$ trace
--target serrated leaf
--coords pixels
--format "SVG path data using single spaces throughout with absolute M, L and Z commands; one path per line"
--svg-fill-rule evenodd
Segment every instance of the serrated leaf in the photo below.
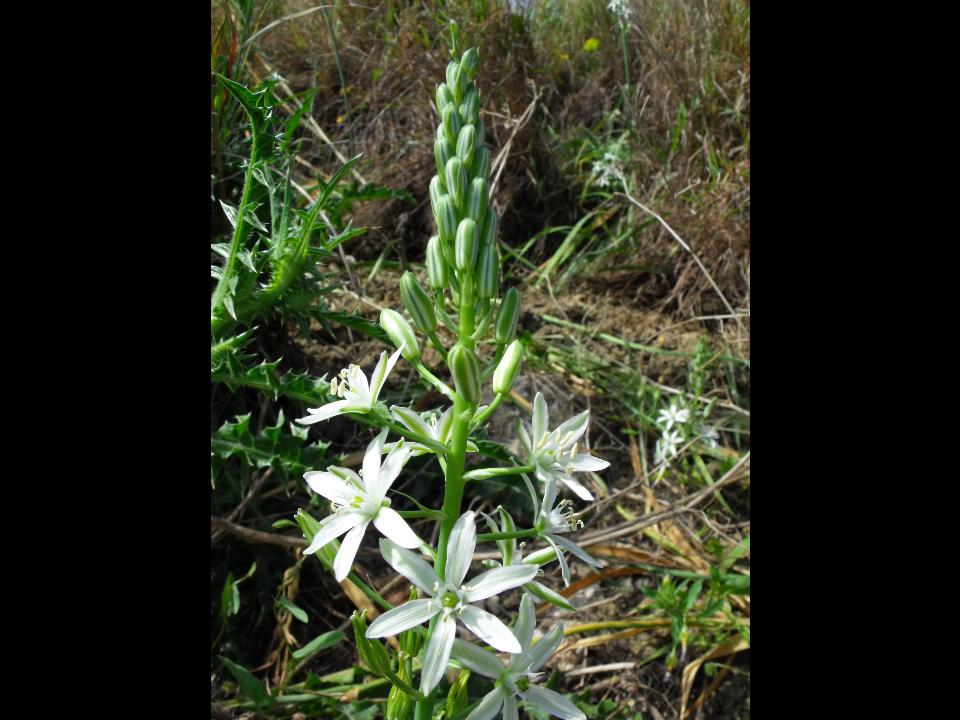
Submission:
M 219 201 L 221 206 L 232 228 L 236 228 L 237 218 L 237 208 L 221 200 Z
M 223 303 L 229 314 L 236 322 L 237 316 L 235 310 L 232 295 L 232 293 L 227 293 L 223 299 Z M 235 285 L 236 277 L 235 275 L 231 280 L 233 285 Z
M 335 630 L 322 634 L 306 645 L 302 648 L 292 653 L 293 657 L 298 660 L 303 660 L 342 641 L 346 635 L 341 631 Z
M 360 317 L 341 312 L 332 312 L 322 311 L 317 314 L 317 319 L 321 321 L 332 321 L 345 326 L 349 327 L 388 344 L 392 343 L 385 332 L 380 326 Z
M 282 596 L 278 599 L 277 604 L 284 608 L 292 615 L 303 623 L 307 623 L 309 620 L 307 613 L 301 608 L 296 605 L 285 596 Z
M 274 704 L 274 699 L 267 691 L 263 684 L 253 676 L 251 672 L 244 667 L 222 656 L 217 656 L 236 679 L 241 690 L 249 699 L 259 706 L 264 706 Z

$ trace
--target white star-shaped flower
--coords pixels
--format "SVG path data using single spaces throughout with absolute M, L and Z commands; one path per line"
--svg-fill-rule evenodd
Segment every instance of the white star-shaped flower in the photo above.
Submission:
M 397 406 L 391 406 L 391 415 L 413 433 L 433 440 L 445 446 L 449 446 L 453 424 L 453 405 L 441 414 L 436 410 L 420 414 L 409 408 Z M 408 442 L 408 446 L 413 456 L 436 452 L 432 448 L 417 442 Z M 474 442 L 468 440 L 466 448 L 468 452 L 477 452 L 478 448 Z M 387 444 L 383 450 L 389 450 L 392 444 Z
M 690 410 L 686 408 L 678 408 L 676 404 L 671 404 L 669 408 L 661 410 L 656 422 L 659 423 L 665 422 L 665 430 L 670 430 L 674 424 L 680 425 L 687 422 L 690 417 Z
M 555 507 L 556 493 L 556 483 L 552 480 L 546 484 L 541 506 L 535 524 L 539 536 L 551 546 L 557 555 L 565 585 L 569 586 L 571 577 L 569 567 L 561 547 L 588 564 L 598 568 L 603 567 L 602 563 L 596 560 L 576 544 L 560 534 L 569 533 L 576 530 L 584 524 L 572 510 L 572 503 L 568 500 L 562 500 Z
M 472 604 L 528 582 L 537 574 L 537 566 L 527 564 L 496 568 L 483 573 L 468 583 L 463 583 L 476 547 L 475 515 L 471 510 L 459 517 L 451 532 L 446 552 L 445 581 L 441 581 L 432 567 L 417 555 L 385 539 L 380 542 L 381 552 L 388 563 L 431 598 L 410 601 L 381 615 L 368 628 L 366 636 L 371 639 L 394 635 L 428 621 L 435 616 L 440 616 L 424 654 L 420 689 L 425 693 L 431 692 L 439 682 L 448 664 L 458 619 L 475 635 L 498 650 L 509 652 L 520 652 L 521 648 L 513 634 L 496 616 Z
M 570 475 L 576 471 L 598 471 L 610 466 L 608 462 L 586 453 L 578 453 L 578 441 L 588 427 L 589 411 L 585 411 L 566 421 L 551 432 L 547 430 L 549 415 L 547 406 L 542 394 L 538 392 L 535 397 L 532 418 L 532 435 L 528 435 L 522 423 L 518 423 L 518 436 L 528 454 L 529 464 L 534 465 L 536 477 L 545 483 L 555 480 L 563 483 L 582 499 L 589 501 L 594 499 L 592 494 Z
M 512 632 L 521 648 L 519 653 L 512 654 L 506 665 L 494 654 L 482 648 L 458 639 L 454 641 L 452 654 L 458 662 L 471 671 L 497 681 L 496 685 L 480 702 L 465 720 L 491 720 L 502 709 L 503 720 L 518 720 L 518 698 L 538 709 L 565 720 L 585 720 L 586 715 L 564 697 L 549 689 L 538 687 L 532 684 L 543 673 L 537 672 L 554 653 L 563 640 L 563 625 L 558 623 L 534 645 L 533 640 L 536 621 L 533 603 L 530 596 L 525 594 L 521 602 L 518 620 Z
M 330 393 L 344 399 L 332 402 L 317 408 L 308 408 L 309 415 L 295 421 L 306 426 L 348 412 L 368 413 L 377 402 L 380 391 L 386 378 L 396 363 L 403 349 L 402 347 L 388 358 L 386 351 L 382 353 L 369 382 L 360 367 L 352 364 L 339 373 L 339 384 L 335 376 L 331 381 Z
M 363 459 L 362 477 L 348 468 L 330 466 L 327 471 L 306 472 L 304 477 L 311 489 L 334 503 L 335 513 L 323 520 L 310 545 L 304 552 L 311 555 L 340 535 L 347 533 L 332 565 L 336 579 L 341 582 L 349 573 L 367 526 L 372 522 L 382 534 L 399 545 L 408 548 L 420 547 L 422 541 L 399 514 L 389 507 L 390 501 L 385 495 L 410 456 L 410 450 L 398 442 L 381 464 L 381 451 L 388 432 L 385 428 L 368 446 Z
M 716 449 L 718 446 L 719 433 L 712 425 L 700 424 L 697 429 L 700 440 L 706 444 L 709 448 Z
M 677 456 L 678 452 L 677 448 L 683 442 L 683 438 L 677 430 L 664 432 L 661 438 L 657 440 L 655 451 L 655 463 L 667 463 L 669 459 Z

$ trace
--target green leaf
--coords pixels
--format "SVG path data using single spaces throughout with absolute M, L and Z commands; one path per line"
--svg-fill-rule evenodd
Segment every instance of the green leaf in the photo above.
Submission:
M 267 691 L 263 684 L 252 675 L 249 670 L 223 656 L 217 656 L 231 673 L 237 681 L 243 693 L 258 706 L 264 706 L 274 704 L 274 699 Z
M 346 637 L 342 631 L 334 630 L 320 635 L 302 648 L 292 653 L 293 657 L 298 660 L 303 660 L 342 641 Z
M 296 605 L 285 596 L 280 596 L 277 601 L 277 604 L 285 609 L 303 623 L 307 623 L 309 619 L 307 613 L 302 609 Z
M 321 312 L 317 314 L 317 319 L 321 321 L 332 321 L 349 327 L 381 341 L 387 344 L 392 344 L 386 333 L 380 326 L 362 318 L 342 312 Z

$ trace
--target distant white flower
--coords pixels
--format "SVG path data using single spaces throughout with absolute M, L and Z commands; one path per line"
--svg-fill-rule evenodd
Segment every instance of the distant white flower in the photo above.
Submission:
M 529 464 L 534 465 L 536 477 L 546 484 L 552 480 L 562 482 L 580 498 L 589 501 L 595 498 L 581 483 L 572 478 L 571 473 L 577 471 L 598 471 L 610 466 L 608 462 L 586 453 L 578 453 L 578 441 L 588 427 L 589 411 L 585 411 L 561 424 L 552 433 L 547 430 L 549 418 L 548 409 L 542 394 L 538 392 L 535 397 L 532 418 L 532 435 L 528 435 L 522 423 L 518 423 L 519 438 L 527 452 Z
M 697 429 L 699 438 L 710 448 L 715 449 L 718 447 L 719 432 L 712 425 L 700 424 Z
M 607 7 L 615 15 L 621 20 L 625 22 L 628 20 L 632 10 L 628 5 L 626 0 L 611 0 Z
M 543 674 L 538 671 L 554 653 L 563 640 L 563 625 L 558 623 L 534 645 L 533 639 L 536 621 L 533 603 L 530 596 L 525 594 L 521 602 L 518 619 L 512 632 L 521 648 L 521 652 L 512 654 L 506 665 L 492 652 L 461 640 L 454 640 L 453 655 L 466 669 L 496 681 L 495 686 L 468 716 L 465 720 L 490 720 L 502 709 L 503 720 L 518 720 L 517 697 L 538 709 L 565 720 L 585 720 L 586 715 L 564 697 L 551 690 L 532 685 Z
M 535 524 L 538 534 L 556 551 L 565 585 L 569 586 L 571 577 L 569 567 L 561 548 L 567 550 L 586 563 L 598 568 L 603 565 L 576 544 L 560 534 L 570 533 L 582 527 L 583 523 L 573 511 L 570 500 L 562 500 L 555 507 L 556 493 L 556 483 L 552 480 L 546 484 L 540 509 Z
M 676 404 L 671 404 L 668 409 L 661 410 L 657 419 L 657 423 L 665 422 L 665 430 L 670 430 L 675 423 L 679 425 L 687 422 L 690 418 L 690 410 L 686 408 L 678 408 Z
M 436 441 L 449 447 L 453 424 L 453 406 L 441 414 L 437 411 L 430 411 L 426 413 L 420 414 L 411 409 L 398 406 L 391 406 L 391 415 L 413 433 Z M 406 443 L 414 457 L 435 451 L 431 448 L 416 442 Z M 468 452 L 477 452 L 478 448 L 474 442 L 468 440 L 466 448 Z M 384 446 L 384 451 L 389 451 L 391 443 Z
M 678 452 L 678 446 L 683 443 L 683 438 L 677 430 L 672 431 L 664 431 L 662 437 L 657 441 L 655 451 L 655 463 L 668 463 L 669 459 L 677 456 Z
M 381 615 L 368 628 L 366 636 L 371 639 L 394 635 L 428 621 L 440 614 L 424 656 L 421 677 L 421 691 L 430 693 L 439 682 L 447 666 L 455 636 L 457 617 L 475 635 L 498 650 L 519 653 L 522 649 L 513 634 L 496 616 L 472 604 L 528 582 L 537 574 L 537 566 L 527 564 L 496 568 L 483 573 L 468 583 L 463 583 L 476 547 L 475 514 L 468 510 L 456 522 L 451 532 L 446 552 L 445 581 L 441 581 L 433 568 L 417 555 L 385 539 L 380 542 L 381 552 L 388 563 L 431 598 L 410 601 Z
M 411 455 L 409 449 L 398 443 L 381 463 L 381 451 L 388 431 L 384 429 L 368 446 L 363 460 L 362 477 L 350 469 L 332 466 L 327 471 L 307 472 L 304 477 L 311 489 L 334 503 L 335 513 L 322 521 L 318 530 L 305 554 L 312 554 L 340 535 L 347 533 L 334 560 L 333 567 L 336 579 L 341 582 L 349 573 L 367 526 L 372 522 L 381 533 L 403 547 L 417 548 L 422 542 L 400 515 L 389 507 L 390 500 L 384 496 Z
M 332 402 L 317 408 L 308 408 L 308 416 L 296 420 L 299 424 L 307 425 L 322 421 L 347 412 L 368 413 L 377 402 L 380 391 L 386 378 L 396 363 L 403 349 L 401 346 L 388 360 L 386 350 L 382 353 L 369 382 L 360 367 L 352 364 L 339 373 L 339 384 L 335 376 L 331 381 L 330 393 L 344 399 Z

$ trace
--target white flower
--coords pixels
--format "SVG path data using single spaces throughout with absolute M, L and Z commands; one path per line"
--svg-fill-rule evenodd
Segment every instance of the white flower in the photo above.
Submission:
M 433 440 L 445 446 L 449 446 L 453 424 L 453 405 L 440 415 L 438 411 L 431 411 L 418 415 L 413 409 L 397 406 L 391 406 L 391 415 L 413 433 Z M 406 444 L 414 457 L 436 451 L 431 448 L 418 442 L 410 442 Z M 466 448 L 468 452 L 477 452 L 478 448 L 472 441 L 468 440 Z M 384 451 L 390 451 L 392 444 L 384 445 Z
M 607 7 L 615 15 L 621 20 L 625 22 L 628 20 L 632 10 L 627 4 L 626 0 L 611 0 Z
M 454 640 L 453 655 L 463 666 L 471 671 L 497 681 L 495 687 L 480 702 L 465 720 L 491 720 L 502 709 L 503 720 L 518 720 L 517 697 L 537 708 L 564 720 L 585 720 L 586 716 L 568 700 L 554 691 L 531 684 L 543 673 L 537 672 L 554 653 L 563 640 L 563 625 L 558 623 L 534 645 L 535 616 L 533 603 L 529 595 L 525 594 L 521 602 L 518 620 L 512 632 L 521 648 L 521 652 L 513 654 L 506 665 L 493 653 L 461 640 Z
M 678 452 L 677 447 L 683 442 L 683 438 L 677 430 L 672 431 L 664 431 L 662 437 L 657 441 L 655 449 L 655 463 L 667 463 L 670 458 L 677 456 Z
M 332 402 L 317 408 L 308 408 L 309 415 L 295 421 L 301 424 L 307 425 L 322 421 L 347 412 L 369 412 L 376 403 L 381 389 L 387 376 L 396 364 L 403 348 L 401 346 L 388 360 L 386 350 L 382 353 L 368 383 L 367 379 L 360 367 L 352 364 L 339 373 L 340 383 L 335 376 L 331 381 L 331 393 L 344 399 Z
M 661 410 L 656 423 L 666 422 L 665 430 L 670 430 L 675 423 L 679 425 L 687 422 L 690 417 L 690 411 L 686 408 L 678 408 L 676 404 L 671 404 L 668 409 Z
M 698 426 L 697 430 L 700 440 L 706 444 L 709 448 L 716 449 L 718 446 L 719 432 L 711 425 L 702 424 Z
M 541 506 L 535 524 L 539 536 L 545 540 L 557 554 L 565 585 L 570 586 L 570 571 L 566 560 L 560 547 L 564 548 L 583 561 L 595 567 L 602 567 L 602 563 L 598 562 L 576 544 L 567 538 L 559 536 L 563 533 L 568 533 L 582 527 L 583 523 L 572 510 L 572 503 L 568 500 L 563 500 L 555 508 L 553 504 L 556 499 L 556 483 L 552 481 L 546 484 Z
M 592 494 L 580 483 L 572 478 L 571 473 L 575 471 L 598 471 L 610 466 L 608 462 L 585 453 L 578 453 L 578 441 L 588 427 L 589 411 L 585 411 L 561 424 L 552 433 L 547 430 L 549 418 L 547 406 L 542 394 L 538 392 L 535 397 L 532 418 L 532 436 L 528 435 L 522 423 L 518 423 L 518 436 L 528 454 L 529 464 L 534 465 L 537 478 L 546 483 L 554 479 L 563 483 L 582 499 L 589 501 L 594 499 Z
M 463 582 L 473 556 L 476 544 L 475 516 L 471 510 L 459 517 L 452 530 L 447 547 L 445 581 L 441 581 L 433 568 L 417 555 L 385 539 L 380 542 L 381 552 L 388 563 L 431 598 L 410 601 L 378 617 L 368 628 L 366 636 L 371 639 L 391 636 L 426 622 L 436 615 L 440 616 L 424 655 L 420 689 L 425 693 L 431 692 L 439 682 L 447 666 L 455 634 L 457 617 L 475 635 L 498 650 L 509 652 L 520 652 L 521 648 L 513 634 L 497 617 L 471 604 L 529 582 L 537 573 L 537 566 L 525 565 L 496 568 L 483 573 L 468 583 Z
M 388 432 L 385 428 L 368 446 L 363 460 L 362 477 L 348 468 L 329 466 L 328 471 L 306 472 L 304 477 L 311 489 L 334 503 L 335 513 L 323 520 L 311 544 L 304 552 L 311 555 L 343 533 L 347 533 L 335 558 L 333 568 L 336 579 L 341 582 L 349 573 L 366 528 L 372 521 L 381 533 L 403 547 L 416 548 L 423 543 L 398 513 L 389 507 L 390 500 L 384 496 L 411 455 L 409 449 L 399 442 L 381 463 L 381 451 Z

